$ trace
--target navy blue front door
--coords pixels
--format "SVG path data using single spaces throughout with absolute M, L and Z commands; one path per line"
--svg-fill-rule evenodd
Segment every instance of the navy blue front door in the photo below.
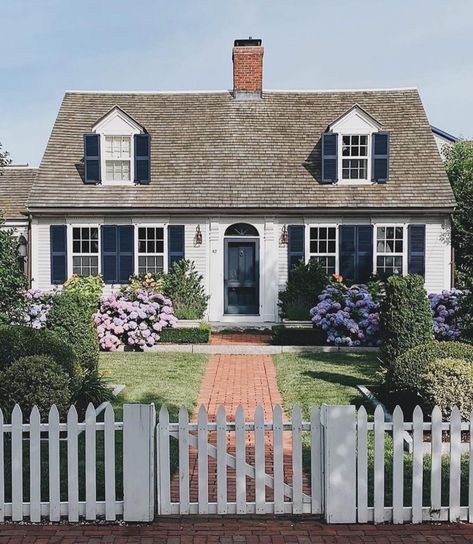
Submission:
M 373 272 L 373 229 L 372 225 L 342 225 L 340 228 L 340 249 L 339 253 L 340 263 L 339 270 L 344 279 L 354 283 L 366 283 Z
M 224 282 L 225 314 L 246 314 L 255 315 L 259 314 L 259 261 L 258 240 L 246 240 L 225 239 L 225 259 Z

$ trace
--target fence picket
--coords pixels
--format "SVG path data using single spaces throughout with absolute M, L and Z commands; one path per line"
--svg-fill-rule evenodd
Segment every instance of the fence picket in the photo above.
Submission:
M 245 460 L 246 455 L 245 432 L 245 417 L 243 408 L 240 404 L 237 408 L 235 416 L 235 440 L 236 450 L 235 454 L 236 458 L 236 494 L 237 514 L 246 514 L 246 483 Z
M 321 440 L 320 417 L 320 409 L 316 406 L 312 406 L 310 418 L 311 426 L 311 487 L 312 505 L 311 510 L 312 514 L 318 514 L 322 513 L 322 493 L 321 452 Z
M 30 416 L 30 431 L 29 435 L 30 447 L 30 522 L 40 522 L 41 520 L 40 504 L 41 500 L 41 448 L 40 425 L 40 413 L 38 407 L 34 406 L 32 409 Z
M 159 474 L 158 485 L 159 495 L 158 504 L 160 514 L 171 514 L 170 478 L 170 462 L 169 429 L 169 413 L 166 406 L 162 405 L 159 414 L 158 437 L 159 465 Z
M 60 521 L 60 453 L 59 430 L 59 412 L 56 405 L 52 405 L 49 414 L 48 423 L 49 427 L 48 431 L 49 481 L 49 517 L 50 521 Z
M 469 427 L 469 433 L 470 437 L 469 444 L 469 469 L 468 492 L 468 520 L 471 524 L 473 521 L 473 409 L 470 414 Z
M 216 416 L 217 430 L 217 514 L 227 514 L 227 473 L 226 456 L 227 452 L 226 429 L 226 414 L 224 405 L 219 405 Z
M 449 522 L 457 522 L 460 518 L 460 506 L 461 462 L 461 413 L 456 405 L 452 410 L 450 420 L 450 469 L 449 492 Z
M 11 443 L 12 487 L 12 521 L 21 521 L 23 518 L 23 454 L 22 425 L 23 419 L 22 412 L 19 405 L 15 405 L 11 417 L 12 433 Z
M 89 404 L 85 417 L 85 439 L 86 443 L 85 456 L 85 480 L 86 510 L 86 520 L 94 520 L 96 517 L 96 413 L 92 404 Z
M 368 461 L 367 438 L 367 413 L 365 407 L 361 406 L 358 411 L 357 420 L 357 475 L 358 479 L 357 486 L 357 499 L 358 503 L 357 508 L 357 517 L 358 523 L 368 523 Z
M 384 523 L 384 449 L 385 432 L 384 413 L 382 407 L 378 405 L 375 410 L 374 419 L 374 438 L 375 442 L 374 451 L 374 523 Z
M 283 441 L 283 414 L 281 406 L 278 404 L 273 407 L 273 465 L 274 487 L 273 491 L 274 501 L 274 514 L 280 514 L 284 513 L 284 493 L 283 489 L 284 477 Z
M 292 475 L 293 497 L 293 514 L 297 514 L 302 513 L 302 416 L 300 406 L 294 405 L 292 412 Z
M 255 460 L 255 469 L 256 473 L 255 478 L 255 499 L 256 513 L 261 514 L 265 513 L 265 451 L 264 418 L 264 412 L 261 405 L 257 405 L 254 416 L 254 424 Z
M 198 510 L 199 514 L 208 514 L 208 431 L 208 417 L 204 405 L 201 405 L 198 414 Z
M 423 413 L 420 407 L 416 406 L 413 413 L 413 432 L 412 475 L 412 523 L 422 523 L 423 482 Z
M 115 416 L 113 408 L 109 402 L 105 408 L 104 419 L 104 452 L 105 474 L 105 516 L 107 521 L 114 521 L 116 517 L 115 505 L 116 497 L 115 464 Z
M 188 425 L 189 423 L 189 415 L 187 409 L 184 405 L 181 405 L 179 412 L 179 475 L 179 492 L 180 514 L 189 514 L 189 504 L 190 500 L 189 493 L 189 441 L 188 437 L 189 433 Z
M 2 410 L 0 408 L 0 522 L 3 522 L 5 517 L 4 514 L 5 492 L 4 462 L 4 418 Z
M 442 470 L 442 414 L 439 407 L 435 406 L 432 411 L 431 418 L 432 427 L 431 432 L 431 499 L 430 503 L 432 513 L 439 513 L 441 506 L 441 496 L 442 478 L 441 474 Z
M 79 519 L 79 510 L 78 506 L 79 498 L 78 454 L 78 417 L 77 412 L 74 406 L 71 406 L 67 415 L 67 459 L 68 481 L 67 487 L 68 491 L 68 520 L 71 522 L 77 522 Z
M 403 413 L 400 407 L 396 405 L 393 415 L 393 495 L 392 499 L 393 509 L 393 523 L 398 524 L 403 524 L 403 509 L 404 457 L 403 439 L 404 427 L 404 418 Z

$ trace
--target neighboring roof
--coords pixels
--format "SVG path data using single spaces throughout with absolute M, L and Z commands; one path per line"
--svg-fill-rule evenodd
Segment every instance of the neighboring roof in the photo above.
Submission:
M 38 169 L 36 168 L 20 166 L 5 166 L 0 172 L 0 214 L 6 220 L 26 220 L 25 214 L 26 212 L 26 202 Z
M 431 129 L 433 133 L 453 143 L 458 142 L 459 138 L 452 135 L 432 125 L 431 124 Z
M 395 90 L 306 92 L 264 91 L 262 100 L 236 101 L 228 91 L 201 93 L 115 93 L 67 92 L 64 98 L 28 202 L 30 209 L 73 208 L 100 208 L 118 210 L 132 207 L 143 209 L 261 208 L 297 209 L 358 208 L 453 208 L 455 201 L 417 90 L 401 89 Z M 320 136 L 332 122 L 356 103 L 391 133 L 390 178 L 389 183 L 364 186 L 320 185 Z M 151 184 L 143 186 L 91 186 L 83 183 L 83 135 L 116 104 L 151 134 Z

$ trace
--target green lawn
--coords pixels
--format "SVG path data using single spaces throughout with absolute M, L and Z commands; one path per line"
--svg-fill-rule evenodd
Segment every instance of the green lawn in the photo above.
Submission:
M 380 368 L 376 353 L 300 353 L 298 354 L 282 354 L 273 356 L 277 371 L 278 385 L 282 395 L 286 413 L 290 412 L 294 404 L 299 404 L 306 418 L 309 414 L 311 406 L 324 404 L 352 404 L 359 405 L 363 403 L 364 399 L 356 388 L 356 384 L 377 384 L 381 379 L 379 375 Z
M 124 384 L 125 388 L 116 398 L 113 403 L 116 410 L 117 419 L 121 419 L 121 408 L 124 403 L 155 403 L 158 413 L 161 405 L 166 404 L 170 412 L 171 421 L 176 421 L 179 408 L 183 403 L 191 413 L 196 406 L 200 385 L 208 359 L 207 355 L 184 353 L 152 353 L 114 352 L 116 353 L 100 353 L 100 369 L 113 384 Z

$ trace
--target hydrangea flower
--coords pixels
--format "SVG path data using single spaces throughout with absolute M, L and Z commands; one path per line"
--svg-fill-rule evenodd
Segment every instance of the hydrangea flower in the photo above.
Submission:
M 115 351 L 121 345 L 127 345 L 142 350 L 154 345 L 159 341 L 161 328 L 168 327 L 175 327 L 177 322 L 171 300 L 158 293 L 149 292 L 144 289 L 133 291 L 129 288 L 124 290 L 102 297 L 99 309 L 95 317 L 95 322 L 97 326 L 97 333 L 101 349 L 105 351 Z
M 429 301 L 432 309 L 433 321 L 433 325 L 435 338 L 439 340 L 458 340 L 461 334 L 461 319 L 458 313 L 460 298 L 464 292 L 455 289 L 445 290 L 438 294 L 429 294 Z
M 24 313 L 22 317 L 24 323 L 34 328 L 43 328 L 46 324 L 48 314 L 53 302 L 55 291 L 44 291 L 40 289 L 29 289 L 25 295 L 25 303 Z

